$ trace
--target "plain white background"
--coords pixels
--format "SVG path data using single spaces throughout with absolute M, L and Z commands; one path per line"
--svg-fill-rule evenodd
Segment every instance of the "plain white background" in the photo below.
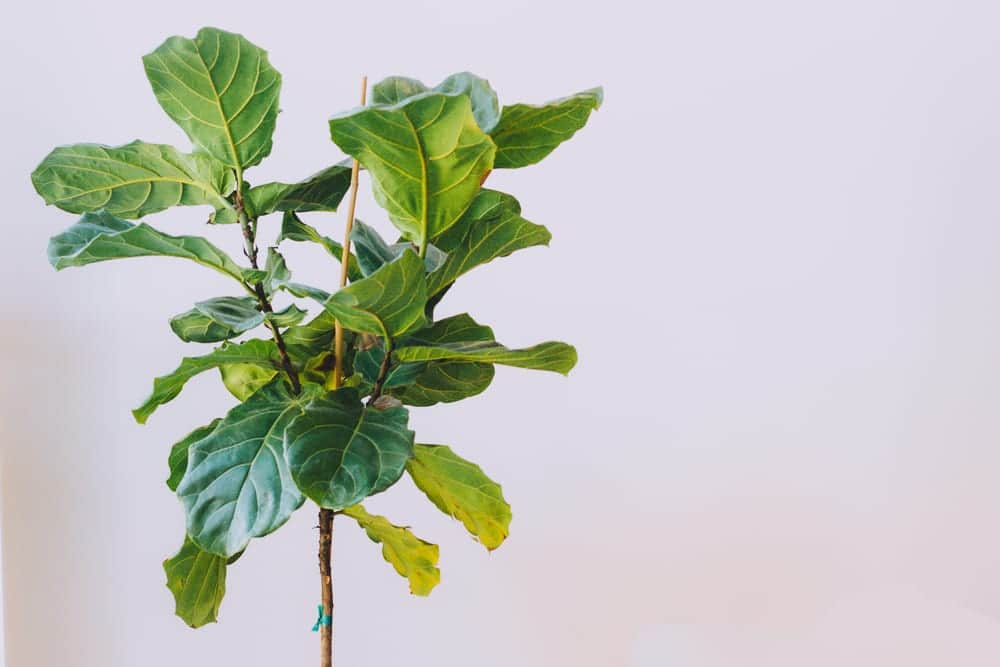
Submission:
M 443 583 L 429 599 L 414 598 L 357 527 L 338 520 L 335 541 L 337 665 L 357 667 L 389 665 L 716 667 L 995 665 L 1000 658 L 1000 490 L 1000 314 L 995 293 L 1000 277 L 1000 41 L 995 3 L 873 0 L 838 2 L 471 2 L 455 0 L 364 3 L 21 2 L 0 38 L 3 72 L 3 292 L 0 333 L 6 653 L 11 667 L 315 664 L 315 515 L 307 506 L 275 536 L 256 542 L 231 572 L 220 624 L 193 632 L 173 616 L 160 565 L 183 537 L 181 507 L 162 483 L 169 444 L 233 403 L 213 377 L 204 376 L 140 427 L 128 413 L 149 392 L 151 380 L 196 348 L 175 340 L 165 320 L 203 298 L 229 293 L 224 279 L 176 260 L 133 260 L 56 273 L 45 263 L 45 241 L 75 218 L 41 204 L 27 175 L 53 145 L 83 141 L 119 144 L 135 139 L 188 144 L 157 106 L 139 59 L 172 33 L 192 36 L 202 24 L 238 31 L 268 49 L 285 82 L 273 156 L 248 176 L 255 181 L 301 178 L 341 158 L 327 138 L 326 117 L 354 105 L 360 75 L 406 74 L 434 83 L 453 71 L 471 70 L 490 79 L 505 102 L 539 102 L 603 83 L 607 102 L 578 136 L 536 167 L 491 176 L 490 185 L 517 194 L 528 218 L 551 227 L 554 243 L 480 268 L 448 296 L 443 313 L 471 311 L 510 345 L 564 338 L 578 345 L 581 362 L 570 378 L 501 368 L 490 392 L 466 403 L 417 412 L 413 420 L 422 441 L 448 443 L 502 481 L 516 514 L 510 541 L 490 556 L 404 482 L 369 505 L 442 546 Z M 148 220 L 169 233 L 203 233 L 238 254 L 234 228 L 204 229 L 204 211 L 179 209 Z M 297 278 L 330 285 L 337 269 L 312 248 L 287 252 Z M 389 232 L 380 210 L 365 196 L 360 217 Z M 342 214 L 309 218 L 331 236 L 340 235 Z M 264 238 L 276 231 L 277 219 L 261 224 Z

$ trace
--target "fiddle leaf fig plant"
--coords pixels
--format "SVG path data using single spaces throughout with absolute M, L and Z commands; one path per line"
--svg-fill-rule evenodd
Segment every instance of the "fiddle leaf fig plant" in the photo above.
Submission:
M 465 313 L 439 317 L 436 309 L 454 282 L 471 270 L 522 249 L 549 244 L 549 230 L 525 218 L 515 197 L 483 186 L 493 169 L 524 167 L 538 162 L 581 129 L 603 100 L 598 88 L 540 105 L 502 105 L 487 80 L 461 72 L 432 87 L 410 78 L 391 77 L 363 89 L 361 106 L 332 116 L 327 133 L 347 158 L 299 181 L 249 184 L 245 174 L 271 153 L 282 79 L 264 51 L 240 35 L 205 27 L 193 39 L 172 36 L 142 60 L 159 106 L 191 139 L 190 150 L 138 140 L 118 147 L 84 143 L 54 148 L 31 174 L 34 187 L 46 203 L 82 217 L 49 242 L 48 258 L 56 270 L 123 258 L 164 255 L 188 260 L 232 279 L 231 293 L 199 295 L 189 309 L 169 317 L 170 330 L 191 349 L 174 368 L 153 380 L 151 394 L 132 411 L 139 424 L 175 398 L 195 375 L 214 370 L 237 402 L 227 413 L 180 436 L 167 453 L 168 487 L 179 497 L 186 519 L 179 551 L 163 564 L 178 616 L 194 628 L 217 620 L 225 591 L 227 571 L 253 542 L 278 530 L 308 500 L 320 510 L 321 635 L 323 665 L 329 665 L 332 605 L 330 546 L 335 515 L 357 522 L 416 595 L 427 595 L 439 583 L 438 547 L 363 507 L 364 500 L 393 486 L 406 474 L 439 510 L 455 519 L 488 550 L 498 549 L 507 537 L 512 513 L 498 483 L 449 444 L 424 444 L 410 427 L 410 410 L 473 397 L 491 385 L 496 364 L 567 374 L 578 360 L 572 345 L 548 341 L 517 350 L 500 344 L 492 329 Z M 232 225 L 246 262 L 200 236 L 162 231 L 144 220 L 176 206 L 205 206 L 208 225 Z M 285 242 L 314 244 L 339 263 L 340 281 L 314 286 L 296 281 L 280 249 Z M 360 170 L 366 170 L 375 199 L 400 237 L 391 241 L 353 215 Z M 303 220 L 302 213 L 335 212 L 349 194 L 347 228 L 341 243 L 327 235 L 326 219 Z

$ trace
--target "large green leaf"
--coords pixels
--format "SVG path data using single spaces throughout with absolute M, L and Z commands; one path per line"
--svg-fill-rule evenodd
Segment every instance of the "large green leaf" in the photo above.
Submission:
M 491 132 L 491 136 L 497 147 L 494 167 L 499 168 L 519 168 L 539 162 L 562 143 L 568 140 L 586 124 L 591 112 L 599 108 L 603 100 L 603 89 L 596 88 L 538 106 L 522 104 L 504 106 L 499 123 Z
M 387 264 L 368 277 L 355 282 L 331 295 L 317 289 L 302 285 L 289 285 L 288 289 L 295 295 L 316 299 L 330 312 L 341 321 L 344 327 L 352 331 L 379 335 L 392 339 L 419 329 L 425 325 L 426 284 L 423 261 L 412 251 L 407 250 L 396 260 Z
M 172 400 L 180 393 L 187 381 L 200 373 L 226 364 L 239 363 L 250 363 L 264 368 L 277 369 L 281 368 L 276 347 L 272 341 L 256 339 L 237 344 L 226 344 L 206 355 L 195 357 L 185 357 L 177 368 L 169 374 L 155 378 L 153 385 L 153 392 L 145 402 L 133 411 L 133 415 L 138 423 L 145 423 L 149 416 L 161 405 Z
M 178 553 L 163 562 L 163 566 L 167 579 L 167 586 L 175 598 L 175 614 L 194 629 L 216 621 L 225 591 L 227 562 L 225 558 L 201 550 L 191 539 L 187 537 Z
M 235 221 L 233 207 L 225 197 L 235 186 L 232 174 L 220 163 L 206 155 L 181 153 L 171 146 L 136 141 L 123 146 L 113 147 L 96 144 L 80 144 L 55 148 L 32 173 L 32 181 L 37 191 L 47 202 L 73 214 L 103 210 L 120 218 L 133 219 L 180 205 L 209 205 L 222 212 L 222 219 Z
M 489 550 L 497 549 L 507 537 L 512 516 L 510 506 L 503 497 L 501 487 L 487 476 L 479 466 L 457 455 L 448 446 L 416 444 L 414 448 L 414 457 L 407 463 L 407 470 L 414 482 L 441 511 L 462 522 L 468 531 L 474 536 Z
M 422 407 L 432 406 L 438 403 L 451 403 L 480 394 L 488 388 L 495 375 L 494 365 L 486 363 L 473 363 L 458 361 L 434 361 L 426 364 L 423 370 L 412 383 L 386 391 L 408 405 Z
M 319 172 L 301 182 L 291 184 L 276 182 L 268 183 L 253 187 L 246 194 L 253 216 L 261 216 L 277 211 L 297 211 L 301 212 L 320 211 L 335 211 L 350 185 L 352 168 L 350 164 L 340 163 Z
M 243 282 L 241 268 L 225 253 L 202 237 L 192 236 L 173 236 L 165 234 L 143 223 L 137 225 L 115 217 L 104 211 L 94 213 L 85 213 L 77 223 L 62 233 L 51 238 L 48 245 L 48 257 L 50 264 L 58 270 L 68 267 L 81 266 L 114 259 L 147 256 L 168 256 L 189 259 Z
M 469 342 L 471 343 L 450 343 L 434 346 L 408 346 L 397 349 L 394 354 L 395 359 L 401 362 L 409 362 L 443 360 L 453 360 L 499 364 L 538 370 L 554 371 L 565 375 L 575 366 L 577 359 L 576 351 L 572 346 L 561 342 L 547 342 L 523 349 L 510 349 L 496 343 Z
M 304 494 L 322 507 L 338 510 L 357 503 L 370 495 L 385 490 L 399 479 L 412 452 L 414 433 L 407 428 L 408 414 L 406 408 L 396 407 L 383 410 L 364 406 L 356 390 L 346 387 L 322 395 L 307 405 L 302 414 L 294 419 L 285 432 L 286 454 L 292 477 Z
M 171 491 L 175 491 L 187 468 L 188 452 L 190 445 L 205 437 L 212 432 L 221 420 L 216 418 L 210 424 L 197 428 L 172 446 L 168 459 L 168 464 L 170 473 L 166 483 Z
M 468 72 L 462 72 L 450 76 L 441 83 L 432 89 L 418 80 L 395 76 L 384 79 L 373 86 L 371 100 L 373 104 L 392 105 L 419 94 L 431 91 L 452 95 L 465 95 L 470 99 L 474 116 L 481 129 L 488 133 L 495 127 L 500 117 L 500 109 L 496 93 L 488 81 Z
M 281 231 L 277 241 L 289 240 L 299 242 L 310 242 L 317 243 L 339 262 L 342 257 L 343 245 L 319 233 L 315 228 L 305 223 L 293 212 L 289 211 L 283 215 Z M 353 281 L 358 280 L 364 277 L 354 253 L 349 255 L 348 276 Z
M 372 541 L 382 544 L 382 553 L 385 560 L 393 566 L 396 572 L 408 580 L 411 594 L 427 596 L 440 581 L 440 571 L 437 566 L 439 558 L 439 547 L 416 537 L 408 528 L 393 525 L 384 516 L 370 515 L 360 504 L 343 510 L 343 514 L 354 518 Z
M 183 129 L 194 144 L 216 159 L 240 172 L 245 168 L 257 164 L 270 153 L 277 114 L 281 76 L 269 63 L 266 52 L 239 35 L 212 28 L 202 28 L 194 39 L 175 36 L 168 39 L 154 51 L 143 58 L 146 73 L 161 107 Z
M 428 93 L 405 100 L 397 105 L 378 105 L 353 110 L 330 119 L 331 136 L 340 148 L 360 162 L 369 172 L 375 197 L 404 236 L 421 247 L 454 224 L 468 208 L 493 164 L 495 145 L 476 123 L 469 98 L 463 95 L 453 96 L 437 93 Z
M 526 221 L 520 214 L 520 205 L 515 198 L 504 193 L 483 189 L 459 222 L 434 242 L 436 246 L 447 253 L 447 257 L 439 268 L 428 275 L 428 295 L 433 296 L 466 272 L 496 258 L 506 256 L 517 250 L 538 245 L 547 245 L 552 235 L 545 227 Z
M 188 468 L 177 489 L 187 515 L 187 531 L 193 541 L 204 550 L 220 556 L 231 557 L 245 548 L 251 538 L 264 536 L 280 527 L 303 502 L 303 497 L 292 480 L 286 461 L 284 439 L 285 429 L 294 418 L 302 414 L 319 387 L 307 384 L 300 395 L 293 395 L 281 379 L 276 379 L 230 411 L 208 436 L 192 444 L 188 450 Z

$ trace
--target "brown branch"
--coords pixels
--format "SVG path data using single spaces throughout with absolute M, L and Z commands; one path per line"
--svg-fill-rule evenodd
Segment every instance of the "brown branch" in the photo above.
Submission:
M 332 667 L 332 646 L 333 632 L 332 623 L 333 601 L 332 578 L 332 543 L 334 512 L 328 509 L 319 509 L 319 566 L 321 578 L 322 615 L 332 620 L 328 623 L 321 623 L 319 628 L 321 645 L 321 667 Z

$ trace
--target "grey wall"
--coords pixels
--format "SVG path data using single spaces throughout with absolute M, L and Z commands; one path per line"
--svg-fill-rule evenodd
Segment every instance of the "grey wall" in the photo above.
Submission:
M 275 153 L 251 179 L 297 178 L 340 158 L 324 129 L 327 115 L 354 105 L 359 75 L 409 74 L 432 82 L 463 68 L 488 76 L 506 102 L 544 100 L 603 83 L 607 102 L 584 132 L 537 167 L 491 176 L 491 185 L 517 193 L 527 217 L 551 227 L 554 242 L 479 270 L 447 298 L 446 312 L 472 311 L 510 345 L 557 337 L 577 343 L 582 361 L 570 379 L 502 368 L 489 395 L 415 416 L 422 440 L 452 444 L 500 480 L 516 511 L 511 541 L 490 557 L 405 482 L 370 505 L 442 545 L 443 585 L 428 599 L 413 598 L 357 527 L 338 521 L 335 544 L 337 664 L 354 667 L 396 664 L 502 666 L 995 665 L 1000 657 L 1000 490 L 1000 313 L 995 296 L 1000 277 L 1000 54 L 995 3 L 872 0 L 837 2 L 528 2 L 233 3 L 37 2 L 19 4 L 0 40 L 4 92 L 2 322 L 3 560 L 7 654 L 10 667 L 313 664 L 317 650 L 311 627 L 318 595 L 313 511 L 304 510 L 276 535 L 255 545 L 232 571 L 221 624 L 194 633 L 173 617 L 159 566 L 183 535 L 180 506 L 162 484 L 168 444 L 232 403 L 212 377 L 203 377 L 140 428 L 127 413 L 188 348 L 172 337 L 165 318 L 228 288 L 220 277 L 170 260 L 110 263 L 56 274 L 44 262 L 45 241 L 74 218 L 40 205 L 27 174 L 53 145 L 72 142 L 187 141 L 157 107 L 138 59 L 170 34 L 192 35 L 202 23 L 240 31 L 267 48 L 285 77 Z M 331 282 L 337 270 L 311 249 L 296 248 L 288 257 L 302 280 Z M 172 233 L 202 233 L 200 210 L 157 215 L 155 224 Z M 213 240 L 238 253 L 233 228 L 207 230 Z M 359 215 L 387 230 L 381 211 L 366 198 Z M 343 216 L 313 216 L 311 221 L 337 236 Z

